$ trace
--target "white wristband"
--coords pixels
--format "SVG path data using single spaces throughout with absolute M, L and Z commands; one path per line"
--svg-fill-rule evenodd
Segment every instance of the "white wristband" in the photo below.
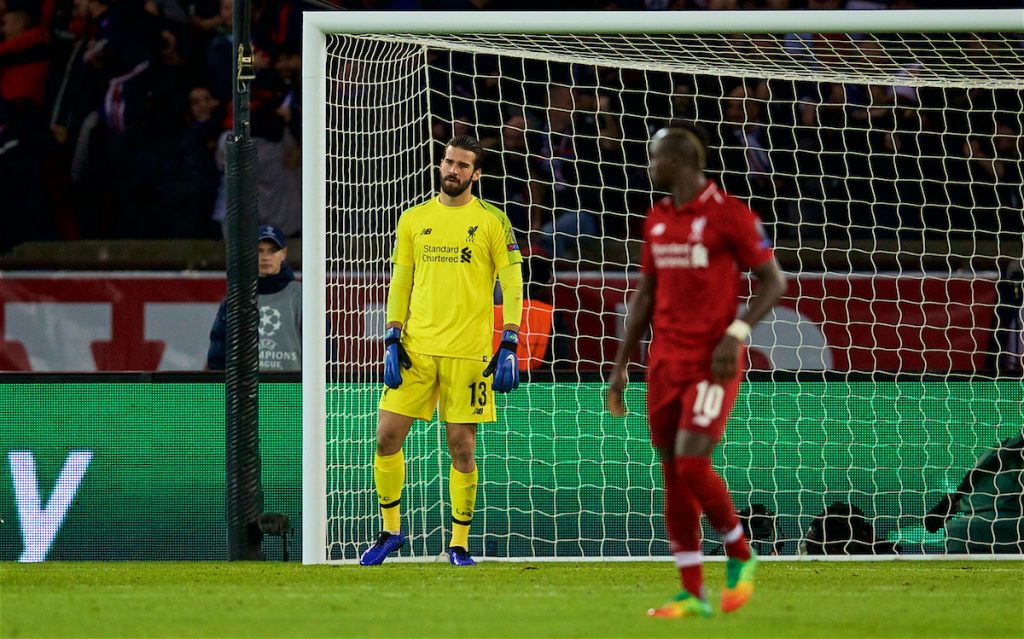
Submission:
M 740 319 L 735 319 L 729 326 L 725 332 L 725 334 L 733 337 L 742 342 L 746 341 L 751 332 L 751 325 Z

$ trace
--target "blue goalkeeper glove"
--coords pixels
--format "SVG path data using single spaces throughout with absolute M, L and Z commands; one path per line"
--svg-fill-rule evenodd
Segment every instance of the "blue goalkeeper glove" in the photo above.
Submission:
M 497 352 L 483 373 L 484 377 L 493 375 L 492 389 L 497 392 L 507 393 L 517 388 L 519 384 L 519 370 L 517 352 L 519 342 L 517 332 L 507 330 L 502 334 L 502 339 Z
M 407 353 L 400 342 L 401 334 L 401 329 L 393 327 L 388 329 L 385 334 L 385 359 L 384 382 L 386 386 L 392 389 L 397 389 L 402 383 L 401 368 L 411 369 L 412 363 Z

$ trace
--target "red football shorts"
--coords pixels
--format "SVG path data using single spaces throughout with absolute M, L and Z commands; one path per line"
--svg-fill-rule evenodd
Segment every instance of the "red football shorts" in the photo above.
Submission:
M 652 443 L 656 447 L 673 446 L 678 430 L 688 430 L 706 435 L 716 442 L 720 441 L 724 433 L 728 418 L 737 398 L 742 374 L 742 368 L 735 377 L 722 383 L 714 382 L 708 370 L 673 371 L 674 366 L 652 366 L 649 371 L 648 392 L 647 400 L 649 425 Z

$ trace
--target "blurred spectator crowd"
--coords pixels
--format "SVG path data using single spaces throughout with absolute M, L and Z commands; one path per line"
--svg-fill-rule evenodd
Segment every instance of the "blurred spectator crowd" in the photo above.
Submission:
M 751 203 L 777 241 L 813 246 L 827 240 L 919 240 L 926 234 L 976 241 L 1015 241 L 1024 230 L 1021 163 L 1024 108 L 1021 90 L 883 85 L 731 77 L 559 63 L 436 50 L 429 59 L 434 139 L 439 143 L 460 132 L 476 134 L 490 150 L 481 181 L 482 197 L 503 204 L 519 236 L 530 238 L 524 244 L 557 259 L 592 261 L 594 265 L 625 261 L 611 256 L 608 238 L 627 241 L 641 237 L 642 214 L 650 203 L 646 144 L 653 132 L 675 120 L 695 121 L 710 133 L 709 172 L 731 193 Z M 916 71 L 909 62 L 939 49 L 950 65 L 1024 57 L 1022 41 L 986 34 L 953 34 L 923 37 L 793 34 L 736 43 L 740 53 L 796 63 L 811 69 L 832 63 L 887 68 L 902 60 L 901 78 Z M 877 8 L 882 3 L 832 0 L 808 0 L 810 9 Z M 729 6 L 790 7 L 790 2 L 738 3 Z M 729 51 L 729 41 L 716 42 L 719 51 Z M 909 8 L 913 4 L 901 1 L 891 6 Z
M 0 247 L 0 253 L 25 240 L 96 238 L 219 238 L 225 209 L 223 170 L 227 134 L 230 129 L 233 0 L 0 0 L 3 40 L 0 47 L 0 149 Z M 253 1 L 256 78 L 252 88 L 252 133 L 258 152 L 258 184 L 261 194 L 261 219 L 293 235 L 300 231 L 299 87 L 302 6 L 290 0 Z
M 504 205 L 517 230 L 535 250 L 560 258 L 578 257 L 588 237 L 637 237 L 634 221 L 649 203 L 645 143 L 652 131 L 675 119 L 695 119 L 709 129 L 713 149 L 709 168 L 732 194 L 748 199 L 777 236 L 825 237 L 833 226 L 850 235 L 898 232 L 1021 232 L 1021 99 L 1019 91 L 961 90 L 743 79 L 536 62 L 492 56 L 432 51 L 429 58 L 433 134 L 438 144 L 465 131 L 478 136 L 490 150 L 481 185 L 481 196 Z M 225 213 L 224 172 L 226 139 L 231 129 L 232 0 L 0 0 L 0 254 L 27 240 L 98 238 L 219 238 Z M 531 9 L 541 2 L 494 0 L 253 0 L 253 39 L 256 50 L 252 102 L 261 224 L 274 224 L 290 237 L 300 235 L 301 12 L 322 8 L 420 10 Z M 633 10 L 908 8 L 969 5 L 965 3 L 861 0 L 623 0 L 595 3 L 564 1 L 543 8 Z M 818 43 L 794 34 L 784 46 L 813 57 Z M 876 41 L 848 39 L 850 51 L 869 58 Z M 1020 6 L 1020 2 L 973 3 L 968 6 Z

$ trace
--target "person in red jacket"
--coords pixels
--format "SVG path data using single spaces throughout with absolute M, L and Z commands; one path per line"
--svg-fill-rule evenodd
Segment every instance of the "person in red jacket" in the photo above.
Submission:
M 9 8 L 3 16 L 1 25 L 3 40 L 0 44 L 0 97 L 14 104 L 28 102 L 40 108 L 44 106 L 46 95 L 46 81 L 49 71 L 49 55 L 50 37 L 47 26 L 48 21 L 44 19 L 34 24 L 32 15 L 26 10 Z M 44 8 L 44 17 L 50 15 L 45 12 L 48 7 L 52 14 L 52 0 Z

